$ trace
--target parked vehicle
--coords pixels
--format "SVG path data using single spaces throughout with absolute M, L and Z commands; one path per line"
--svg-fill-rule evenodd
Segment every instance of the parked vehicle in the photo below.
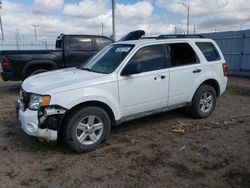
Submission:
M 216 101 L 225 91 L 227 83 L 227 67 L 224 57 L 216 43 L 212 39 L 198 38 L 189 38 L 189 36 L 163 36 L 153 39 L 148 39 L 117 42 L 106 47 L 93 57 L 85 64 L 77 68 L 68 68 L 32 76 L 26 79 L 23 83 L 19 98 L 17 102 L 17 112 L 22 128 L 27 134 L 53 141 L 62 137 L 69 147 L 80 153 L 96 149 L 107 139 L 112 125 L 117 125 L 123 122 L 148 115 L 187 106 L 195 118 L 204 118 L 209 116 L 213 111 L 216 105 Z
M 92 56 L 96 54 L 100 49 L 113 42 L 110 38 L 104 36 L 88 35 L 69 35 L 61 34 L 56 41 L 56 50 L 8 50 L 0 51 L 0 59 L 3 71 L 1 72 L 1 76 L 4 81 L 11 80 L 23 80 L 29 76 L 40 73 L 61 68 L 77 66 L 84 62 Z
M 104 47 L 110 44 L 115 41 L 107 37 L 95 35 L 69 35 L 61 34 L 56 41 L 55 50 L 8 50 L 0 51 L 0 67 L 2 66 L 1 76 L 4 81 L 13 80 L 11 81 L 23 80 L 29 76 L 44 72 L 45 72 L 62 68 L 78 66 L 86 61 Z M 124 36 L 121 40 L 126 41 L 139 38 L 146 33 L 141 30 L 137 30 L 131 32 Z

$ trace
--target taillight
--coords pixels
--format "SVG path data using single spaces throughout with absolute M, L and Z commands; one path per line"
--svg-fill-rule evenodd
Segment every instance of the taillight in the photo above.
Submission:
M 2 55 L 4 56 L 0 56 L 0 60 L 1 62 L 2 68 L 9 69 L 7 68 L 11 68 L 11 63 L 10 65 L 9 61 L 6 56 Z
M 223 73 L 225 77 L 228 75 L 228 68 L 226 63 L 223 63 L 222 65 Z

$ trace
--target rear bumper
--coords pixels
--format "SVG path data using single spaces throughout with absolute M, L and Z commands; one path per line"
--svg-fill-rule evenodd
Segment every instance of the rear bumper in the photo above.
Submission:
M 224 77 L 222 83 L 221 81 L 220 90 L 220 96 L 221 96 L 225 93 L 228 82 L 228 77 Z

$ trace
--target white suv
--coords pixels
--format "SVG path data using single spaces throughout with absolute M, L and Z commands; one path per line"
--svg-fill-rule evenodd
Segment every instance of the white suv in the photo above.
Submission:
M 53 141 L 62 138 L 74 150 L 81 153 L 95 149 L 101 145 L 108 137 L 111 126 L 130 120 L 152 114 L 187 106 L 190 110 L 194 117 L 201 118 L 208 117 L 214 110 L 216 103 L 216 99 L 224 93 L 227 83 L 227 67 L 223 56 L 217 45 L 213 40 L 201 38 L 160 38 L 118 42 L 107 46 L 86 63 L 79 67 L 65 69 L 44 73 L 27 78 L 23 83 L 17 103 L 17 112 L 22 128 L 27 134 Z

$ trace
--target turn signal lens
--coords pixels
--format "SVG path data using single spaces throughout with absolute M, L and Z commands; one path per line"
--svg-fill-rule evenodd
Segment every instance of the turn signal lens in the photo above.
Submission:
M 50 96 L 42 96 L 42 100 L 41 105 L 42 106 L 44 107 L 49 105 L 50 100 Z

